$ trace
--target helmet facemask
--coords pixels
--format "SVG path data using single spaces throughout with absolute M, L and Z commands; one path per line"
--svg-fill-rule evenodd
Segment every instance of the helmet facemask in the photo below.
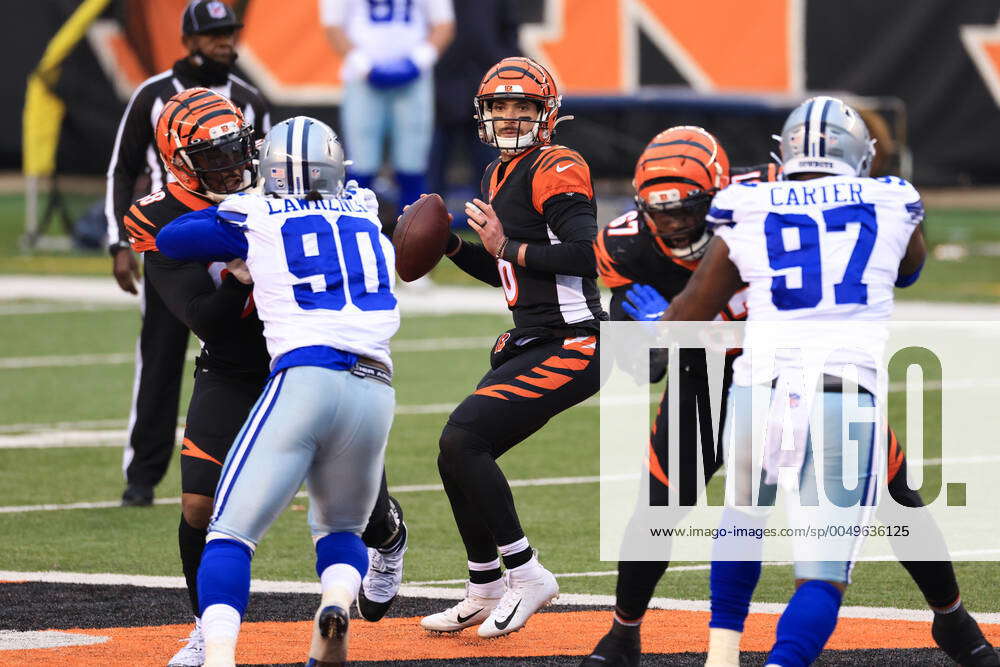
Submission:
M 254 164 L 256 153 L 252 127 L 248 125 L 237 132 L 206 141 L 195 141 L 189 145 L 177 149 L 174 158 L 174 165 L 186 173 L 195 177 L 210 198 L 220 200 L 228 195 L 243 191 L 256 184 L 256 170 Z
M 673 257 L 684 260 L 695 260 L 703 256 L 711 236 L 705 221 L 712 198 L 712 193 L 702 192 L 690 195 L 682 201 L 654 204 L 637 197 L 636 202 L 646 222 L 649 233 L 663 244 Z
M 503 152 L 515 154 L 536 145 L 548 143 L 551 139 L 550 119 L 558 108 L 558 101 L 550 98 L 547 107 L 545 101 L 526 96 L 511 96 L 481 95 L 474 100 L 480 139 L 485 143 L 499 149 Z M 495 100 L 528 100 L 535 108 L 535 118 L 520 116 L 513 118 L 493 115 L 492 106 Z M 516 122 L 516 133 L 508 131 L 508 124 Z

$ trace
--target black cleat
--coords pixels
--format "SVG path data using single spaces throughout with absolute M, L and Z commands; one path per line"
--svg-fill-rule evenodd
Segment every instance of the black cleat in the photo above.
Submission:
M 335 605 L 331 605 L 322 609 L 317 622 L 321 637 L 326 640 L 342 641 L 347 634 L 349 620 L 349 616 L 346 611 Z
M 305 667 L 341 667 L 347 664 L 347 655 L 349 616 L 348 611 L 335 604 L 320 608 L 316 616 L 310 656 Z
M 600 640 L 591 654 L 582 660 L 579 667 L 639 667 L 641 651 L 639 627 L 628 627 L 614 622 L 611 630 Z
M 128 484 L 122 495 L 121 502 L 121 507 L 132 507 L 151 506 L 153 503 L 154 493 L 152 487 L 135 484 Z
M 992 646 L 984 636 L 976 621 L 965 608 L 961 608 L 949 614 L 935 613 L 931 632 L 933 638 L 940 648 L 952 659 L 964 667 L 1000 667 L 1000 658 Z

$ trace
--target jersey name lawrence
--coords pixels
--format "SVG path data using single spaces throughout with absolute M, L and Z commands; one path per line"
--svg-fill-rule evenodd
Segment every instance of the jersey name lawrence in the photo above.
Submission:
M 323 346 L 371 358 L 391 367 L 389 340 L 399 327 L 399 312 L 394 291 L 394 251 L 390 241 L 382 234 L 374 194 L 367 190 L 358 190 L 341 197 L 313 201 L 246 195 L 231 196 L 219 206 L 219 221 L 239 227 L 248 240 L 246 261 L 254 280 L 254 297 L 265 332 L 273 367 L 281 355 L 302 347 Z
M 482 185 L 484 198 L 493 206 L 509 240 L 536 245 L 556 245 L 564 242 L 586 240 L 592 244 L 597 236 L 596 215 L 589 166 L 579 153 L 561 146 L 547 146 L 526 151 L 507 163 L 496 161 L 485 172 Z M 588 275 L 594 269 L 581 266 L 576 275 L 531 269 L 500 258 L 497 269 L 516 327 L 535 326 L 559 327 L 605 318 L 595 277 Z M 560 207 L 571 205 L 577 198 L 594 221 L 583 226 L 579 217 L 547 223 L 546 205 L 561 195 Z

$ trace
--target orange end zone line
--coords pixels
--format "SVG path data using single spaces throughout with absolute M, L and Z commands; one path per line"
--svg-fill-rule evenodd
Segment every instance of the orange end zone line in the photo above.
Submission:
M 471 630 L 449 635 L 430 635 L 420 628 L 417 618 L 387 618 L 375 624 L 352 620 L 350 643 L 351 660 L 419 660 L 481 657 L 519 657 L 587 654 L 610 626 L 610 610 L 541 613 L 533 617 L 525 629 L 511 636 L 490 640 L 481 639 Z M 191 628 L 187 624 L 136 628 L 74 629 L 65 632 L 109 637 L 108 642 L 86 646 L 10 651 L 9 658 L 36 666 L 119 666 L 162 663 L 172 655 Z M 241 629 L 237 659 L 242 663 L 285 663 L 305 660 L 311 635 L 310 621 L 246 623 Z M 829 649 L 901 649 L 934 647 L 928 622 L 858 619 L 842 618 L 828 645 Z M 643 648 L 646 653 L 706 652 L 708 612 L 651 610 L 643 622 Z M 778 615 L 752 614 L 748 620 L 742 648 L 747 651 L 770 650 Z M 1000 642 L 1000 624 L 982 624 L 983 631 L 993 643 Z

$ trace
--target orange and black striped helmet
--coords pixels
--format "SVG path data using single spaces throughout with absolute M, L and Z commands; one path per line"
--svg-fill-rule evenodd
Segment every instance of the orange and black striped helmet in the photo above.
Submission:
M 652 139 L 638 159 L 633 180 L 636 205 L 643 214 L 650 232 L 662 242 L 673 256 L 683 259 L 696 259 L 704 253 L 708 240 L 704 219 L 713 195 L 729 184 L 730 174 L 729 159 L 724 149 L 714 136 L 702 128 L 693 126 L 677 126 L 660 132 Z
M 223 196 L 244 190 L 256 182 L 254 133 L 252 125 L 245 120 L 241 111 L 227 97 L 206 88 L 191 88 L 180 92 L 169 99 L 161 112 L 156 125 L 156 145 L 162 160 L 169 171 L 183 187 L 191 191 Z
M 519 151 L 536 145 L 549 143 L 552 139 L 557 120 L 561 99 L 554 79 L 544 66 L 531 59 L 523 57 L 509 57 L 502 60 L 488 70 L 480 84 L 474 103 L 480 138 L 483 142 L 502 150 Z M 535 102 L 539 108 L 538 120 L 519 119 L 520 123 L 530 126 L 522 133 L 520 124 L 516 137 L 500 137 L 495 130 L 494 123 L 500 119 L 491 117 L 490 102 L 495 99 L 526 99 Z

